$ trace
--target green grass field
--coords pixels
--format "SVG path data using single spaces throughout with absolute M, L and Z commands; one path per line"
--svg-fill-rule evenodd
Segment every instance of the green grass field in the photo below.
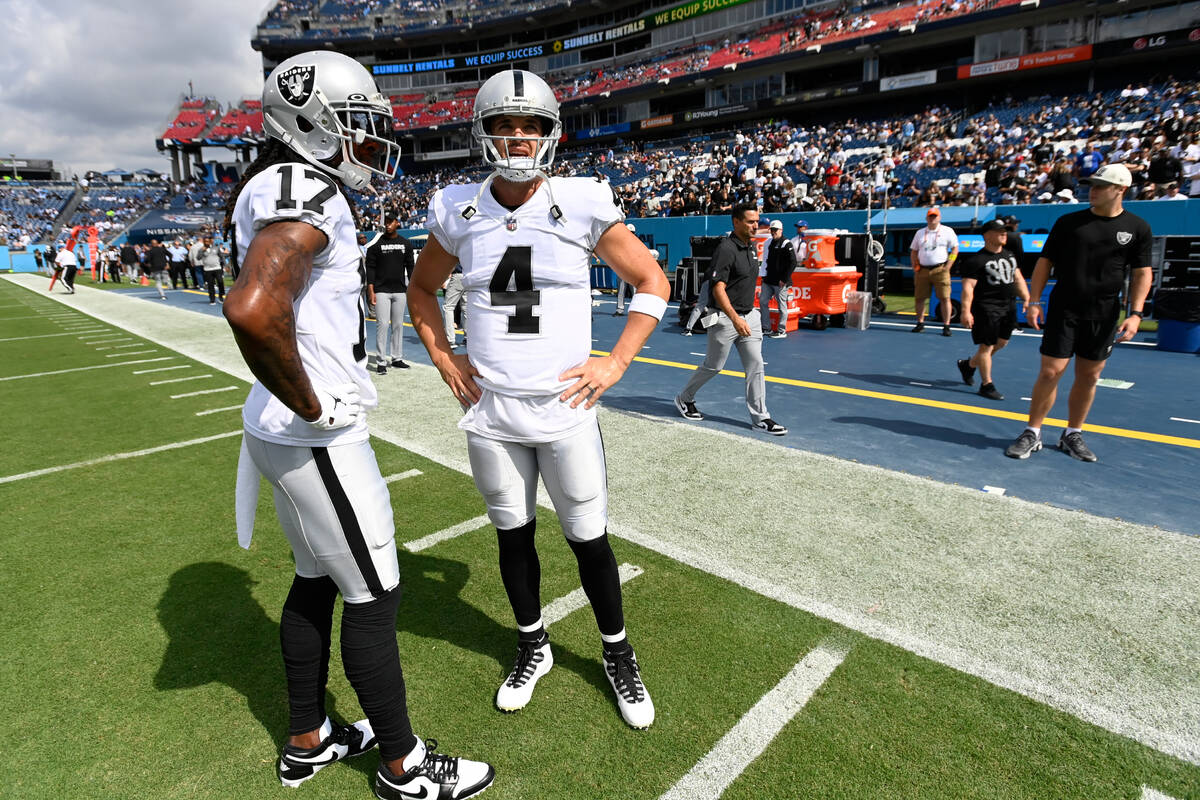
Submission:
M 8 752 L 0 765 L 0 798 L 368 798 L 375 754 L 329 768 L 295 792 L 279 787 L 272 767 L 287 726 L 283 672 L 278 649 L 278 616 L 293 573 L 289 551 L 264 490 L 252 549 L 240 550 L 234 533 L 233 492 L 237 435 L 23 478 L 28 473 L 236 432 L 241 428 L 237 410 L 201 413 L 242 402 L 245 382 L 66 307 L 54 300 L 0 280 L 0 401 L 9 423 L 0 456 L 0 579 L 5 589 L 0 686 L 8 703 L 1 728 Z M 624 586 L 629 629 L 659 714 L 649 731 L 630 731 L 621 720 L 600 667 L 598 637 L 588 608 L 573 612 L 549 628 L 557 663 L 526 710 L 511 716 L 495 711 L 491 698 L 508 668 L 516 637 L 496 566 L 493 529 L 483 527 L 416 553 L 399 548 L 404 591 L 397 629 L 415 730 L 452 753 L 490 760 L 498 772 L 487 798 L 658 798 L 671 790 L 814 648 L 831 645 L 846 657 L 776 732 L 751 725 L 733 744 L 762 751 L 704 789 L 673 797 L 778 798 L 1141 798 L 1145 788 L 1176 798 L 1200 798 L 1200 768 L 985 681 L 852 631 L 625 540 L 614 540 L 617 560 L 643 570 Z M 485 510 L 470 476 L 376 438 L 375 449 L 384 475 L 421 471 L 390 485 L 400 544 L 478 517 Z M 539 521 L 544 603 L 577 589 L 574 561 L 551 512 L 542 511 Z M 331 715 L 350 721 L 361 715 L 334 650 L 329 691 Z M 236 389 L 171 399 L 178 395 L 230 386 Z

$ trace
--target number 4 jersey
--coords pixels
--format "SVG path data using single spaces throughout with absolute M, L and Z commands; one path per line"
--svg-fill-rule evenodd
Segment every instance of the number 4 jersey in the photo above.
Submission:
M 306 222 L 326 235 L 327 246 L 315 256 L 309 281 L 294 303 L 297 346 L 304 369 L 315 387 L 327 387 L 353 382 L 358 385 L 364 408 L 375 408 L 378 396 L 366 370 L 365 317 L 361 296 L 364 275 L 353 214 L 333 179 L 305 163 L 287 163 L 271 166 L 249 180 L 240 193 L 233 216 L 237 253 L 246 254 L 255 235 L 268 224 L 283 221 Z M 362 416 L 356 424 L 333 431 L 321 431 L 301 419 L 256 381 L 242 410 L 245 429 L 263 440 L 282 444 L 312 446 L 358 442 L 369 438 L 366 423 Z
M 470 361 L 479 372 L 478 383 L 485 389 L 502 396 L 529 399 L 525 422 L 464 424 L 468 429 L 505 439 L 542 441 L 574 419 L 577 423 L 592 415 L 567 410 L 556 396 L 573 382 L 559 380 L 560 374 L 587 361 L 591 348 L 590 256 L 603 233 L 624 219 L 608 183 L 591 178 L 550 178 L 553 194 L 563 216 L 556 220 L 551 213 L 551 195 L 543 183 L 529 200 L 513 211 L 503 207 L 487 190 L 479 200 L 477 213 L 465 220 L 461 214 L 478 193 L 479 184 L 450 185 L 434 193 L 426 222 L 433 237 L 462 264 Z M 489 415 L 486 403 L 468 416 Z M 516 409 L 494 409 L 498 416 Z M 536 426 L 528 417 L 544 416 Z

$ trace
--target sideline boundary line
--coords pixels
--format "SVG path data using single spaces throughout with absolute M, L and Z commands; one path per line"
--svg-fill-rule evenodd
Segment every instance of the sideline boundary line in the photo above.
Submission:
M 877 391 L 766 375 L 765 380 L 771 383 L 889 401 L 1023 422 L 1027 422 L 1027 415 L 1014 412 Z M 1200 439 L 1196 439 L 1095 424 L 1086 422 L 1083 429 L 1087 431 L 1126 438 L 1200 449 Z M 695 371 L 697 366 L 680 362 L 640 357 L 633 358 L 635 362 Z M 1067 428 L 1068 420 L 1047 417 L 1043 423 L 1052 427 Z M 744 379 L 746 373 L 732 370 L 721 370 L 719 374 Z M 606 351 L 592 350 L 590 355 L 603 356 L 611 355 Z
M 109 364 L 102 364 L 83 367 L 12 376 L 6 376 L 0 377 L 0 381 L 6 381 L 63 374 L 104 368 L 115 367 L 168 360 L 174 360 L 175 356 L 169 356 L 150 359 L 140 359 L 124 362 L 116 362 Z
M 15 475 L 0 477 L 0 484 L 8 483 L 49 474 L 121 460 L 167 451 L 241 435 L 243 431 L 239 430 L 136 451 L 116 454 L 54 467 L 45 468 Z

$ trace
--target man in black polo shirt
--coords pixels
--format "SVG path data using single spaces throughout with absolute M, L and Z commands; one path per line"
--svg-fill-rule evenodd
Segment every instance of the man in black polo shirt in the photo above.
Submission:
M 389 364 L 388 345 L 390 340 L 390 366 L 406 370 L 410 367 L 403 359 L 403 332 L 407 285 L 414 267 L 413 249 L 409 241 L 398 234 L 399 220 L 395 212 L 389 211 L 385 218 L 385 231 L 367 246 L 365 258 L 367 298 L 374 310 L 377 322 L 376 345 L 377 349 L 376 372 L 385 375 Z
M 736 344 L 745 375 L 746 399 L 753 427 L 776 436 L 786 435 L 787 429 L 769 417 L 765 401 L 765 375 L 762 354 L 762 330 L 759 310 L 753 306 L 759 267 L 752 239 L 757 229 L 759 214 L 753 203 L 735 205 L 731 213 L 733 232 L 718 244 L 712 256 L 712 302 L 719 310 L 717 321 L 707 327 L 707 347 L 704 361 L 674 401 L 677 409 L 684 418 L 695 420 L 704 419 L 693 402 L 699 389 L 723 369 L 731 347 Z
M 1123 209 L 1122 198 L 1132 181 L 1130 171 L 1122 164 L 1107 164 L 1088 177 L 1090 208 L 1061 216 L 1051 230 L 1032 276 L 1031 297 L 1039 298 L 1053 268 L 1057 283 L 1050 296 L 1041 349 L 1041 368 L 1033 389 L 1027 428 L 1006 450 L 1006 456 L 1022 459 L 1041 449 L 1041 425 L 1055 402 L 1058 382 L 1072 357 L 1076 359 L 1075 378 L 1069 397 L 1069 423 L 1057 446 L 1080 461 L 1098 460 L 1084 443 L 1080 432 L 1094 399 L 1096 384 L 1115 343 L 1129 340 L 1137 333 L 1145 300 L 1152 283 L 1150 226 L 1141 218 Z M 1118 326 L 1121 308 L 1120 293 L 1130 272 L 1130 315 Z M 1031 298 L 1024 309 L 1029 323 L 1037 330 L 1041 316 L 1040 303 Z
M 1019 268 L 1016 255 L 1005 246 L 1008 234 L 1005 222 L 997 219 L 983 225 L 984 248 L 962 259 L 962 324 L 970 329 L 973 342 L 978 346 L 975 354 L 968 359 L 958 360 L 957 365 L 965 384 L 973 386 L 975 371 L 979 371 L 982 384 L 979 390 L 981 396 L 998 401 L 1004 399 L 992 382 L 992 357 L 1006 346 L 1017 323 L 1014 297 L 1020 296 L 1024 303 L 1029 300 L 1028 289 Z

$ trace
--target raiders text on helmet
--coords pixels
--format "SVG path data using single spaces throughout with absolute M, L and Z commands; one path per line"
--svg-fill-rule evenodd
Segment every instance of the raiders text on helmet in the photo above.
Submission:
M 551 88 L 538 76 L 524 70 L 506 70 L 496 74 L 483 83 L 476 96 L 472 126 L 472 135 L 482 148 L 484 161 L 495 169 L 506 179 L 518 182 L 529 182 L 541 171 L 548 169 L 553 161 L 557 143 L 561 135 L 559 104 Z M 542 124 L 541 136 L 531 139 L 535 144 L 534 155 L 530 157 L 507 157 L 501 143 L 505 140 L 513 140 L 520 137 L 493 136 L 489 128 L 489 120 L 500 115 L 531 116 L 539 118 Z
M 400 149 L 394 139 L 392 110 L 389 101 L 381 94 L 368 70 L 355 60 L 339 53 L 314 51 L 296 55 L 279 64 L 267 78 L 262 99 L 265 132 L 281 141 L 314 166 L 338 178 L 349 188 L 361 190 L 369 185 L 372 174 L 392 179 L 395 175 Z

